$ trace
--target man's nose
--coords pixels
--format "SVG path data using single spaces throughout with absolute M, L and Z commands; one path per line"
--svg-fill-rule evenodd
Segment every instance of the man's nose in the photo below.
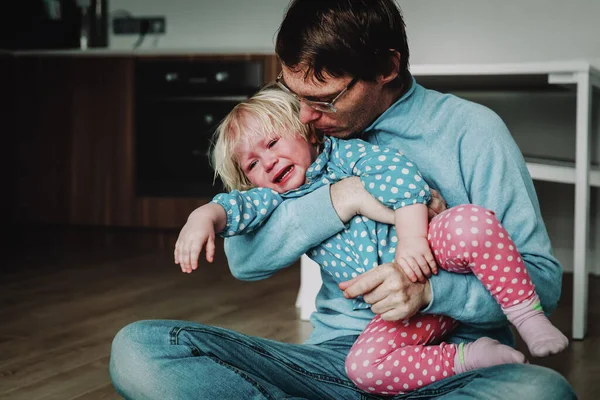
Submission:
M 307 124 L 316 120 L 320 118 L 322 113 L 309 106 L 303 101 L 301 101 L 300 104 L 300 109 L 299 118 L 302 124 Z

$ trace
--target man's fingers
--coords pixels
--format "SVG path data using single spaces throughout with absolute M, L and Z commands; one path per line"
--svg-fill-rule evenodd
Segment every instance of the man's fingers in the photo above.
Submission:
M 408 318 L 408 314 L 402 313 L 400 313 L 397 309 L 393 309 L 388 311 L 381 314 L 380 315 L 383 320 L 388 321 L 399 321 Z
M 347 298 L 354 298 L 360 295 L 370 292 L 382 283 L 384 279 L 385 273 L 382 268 L 375 268 L 355 278 L 356 280 L 349 286 L 344 290 L 344 296 Z
M 371 310 L 375 313 L 380 315 L 384 320 L 389 321 L 395 321 L 404 319 L 410 317 L 409 312 L 407 308 L 403 306 L 398 304 L 394 304 L 390 299 L 384 299 L 384 300 L 375 304 L 371 306 Z
M 390 292 L 386 287 L 384 289 L 385 283 L 380 285 L 371 291 L 367 293 L 363 294 L 363 300 L 368 304 L 374 304 L 379 302 L 387 298 Z
M 442 213 L 447 207 L 445 202 L 443 198 L 437 190 L 431 189 L 432 198 L 427 208 L 432 212 L 428 212 L 429 217 L 431 218 L 436 215 Z
M 359 280 L 361 276 L 358 276 L 349 280 L 345 281 L 339 283 L 338 286 L 341 290 L 344 290 L 353 284 L 358 280 Z
M 428 219 L 430 220 L 434 218 L 437 214 L 433 209 L 429 208 L 428 209 Z

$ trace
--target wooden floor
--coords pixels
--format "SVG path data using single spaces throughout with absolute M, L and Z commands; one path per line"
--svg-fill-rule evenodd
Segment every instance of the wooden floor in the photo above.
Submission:
M 118 399 L 110 383 L 107 369 L 111 340 L 119 328 L 132 321 L 157 318 L 190 320 L 229 328 L 286 342 L 302 342 L 312 329 L 308 323 L 299 321 L 294 305 L 299 281 L 299 270 L 296 265 L 268 280 L 257 282 L 240 282 L 230 277 L 220 245 L 214 265 L 204 264 L 192 275 L 182 274 L 172 262 L 171 252 L 177 232 L 52 228 L 17 230 L 0 255 L 0 399 L 22 400 L 51 399 Z M 555 369 L 567 377 L 582 400 L 600 399 L 600 279 L 593 277 L 590 288 L 590 322 L 587 339 L 573 343 L 567 351 L 550 359 L 530 361 Z M 563 332 L 570 334 L 571 310 L 571 276 L 565 275 L 563 300 L 551 319 Z

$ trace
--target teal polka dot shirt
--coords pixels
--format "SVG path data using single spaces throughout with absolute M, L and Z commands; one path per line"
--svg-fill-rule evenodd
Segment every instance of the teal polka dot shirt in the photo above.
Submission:
M 281 194 L 266 188 L 256 188 L 246 191 L 234 191 L 217 195 L 212 201 L 220 205 L 226 210 L 227 224 L 221 235 L 227 237 L 248 233 L 260 227 L 280 203 L 287 199 L 300 197 L 324 185 L 330 184 L 351 176 L 358 176 L 367 191 L 383 204 L 395 210 L 401 207 L 414 204 L 427 204 L 431 198 L 430 189 L 415 164 L 401 153 L 395 150 L 374 145 L 359 139 L 344 140 L 331 137 L 325 137 L 323 147 L 317 158 L 307 171 L 305 184 L 294 190 Z M 308 251 L 307 255 L 317 263 L 338 282 L 348 280 L 380 264 L 393 261 L 397 240 L 394 226 L 376 222 L 364 216 L 357 216 L 346 224 L 343 230 Z M 354 304 L 355 309 L 369 308 L 359 297 Z

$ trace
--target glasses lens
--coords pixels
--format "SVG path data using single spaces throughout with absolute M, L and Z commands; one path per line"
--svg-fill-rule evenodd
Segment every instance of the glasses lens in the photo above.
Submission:
M 295 97 L 298 101 L 303 102 L 312 108 L 320 112 L 327 113 L 334 113 L 337 111 L 335 107 L 332 103 L 318 102 L 314 102 L 310 100 L 305 99 L 291 91 L 285 84 L 282 80 L 283 76 L 281 72 L 275 81 L 279 88 L 290 94 Z
M 328 113 L 332 113 L 336 112 L 335 108 L 332 104 L 328 103 L 318 102 L 314 102 L 309 100 L 303 99 L 300 100 L 310 107 L 320 112 Z

